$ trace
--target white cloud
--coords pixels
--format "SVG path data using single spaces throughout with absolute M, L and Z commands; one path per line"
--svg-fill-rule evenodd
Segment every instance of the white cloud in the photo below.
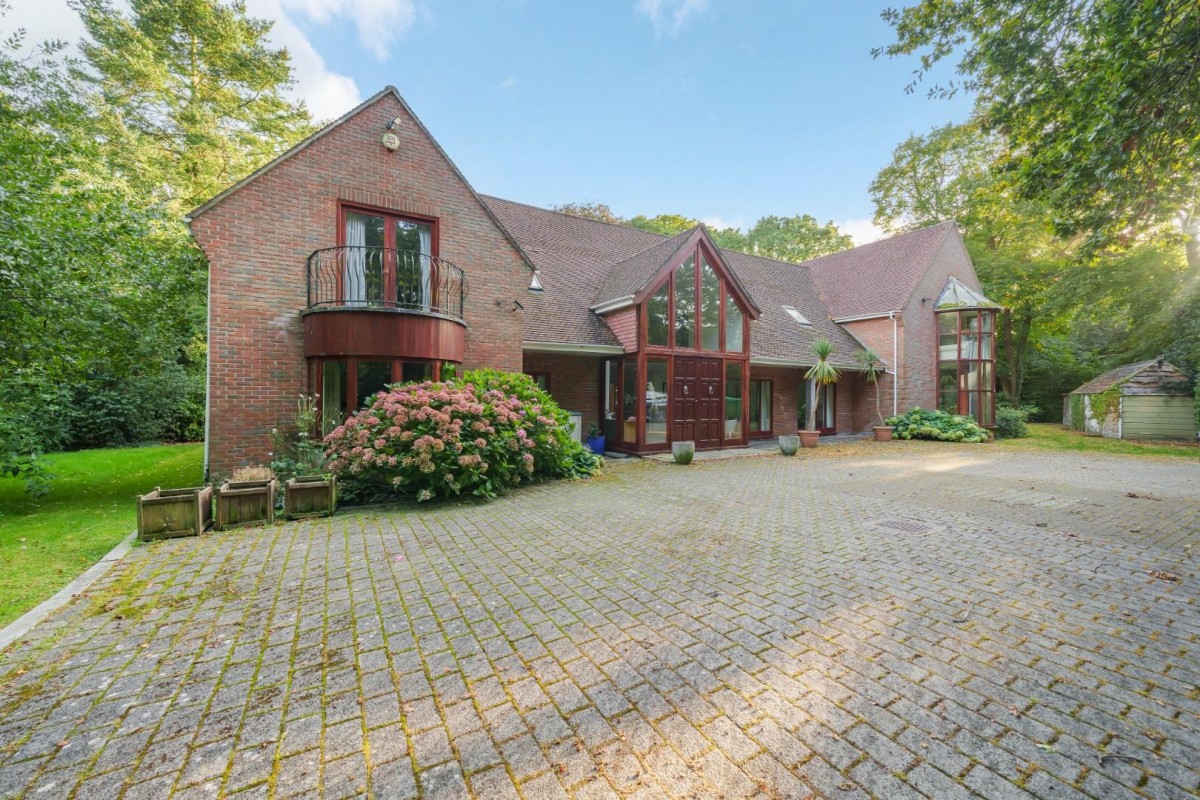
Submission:
M 336 119 L 363 99 L 360 91 L 352 78 L 329 70 L 323 58 L 305 34 L 284 9 L 283 3 L 292 0 L 247 0 L 248 12 L 253 16 L 275 21 L 268 38 L 274 46 L 287 48 L 292 58 L 296 81 L 291 95 L 305 101 L 316 119 Z M 77 12 L 68 7 L 66 0 L 15 0 L 11 12 L 2 19 L 5 32 L 21 27 L 27 30 L 26 46 L 30 48 L 48 39 L 61 39 L 68 42 L 72 51 L 86 32 Z
M 515 88 L 517 84 L 517 79 L 511 75 L 502 80 L 496 86 L 497 91 L 506 91 Z
M 851 236 L 856 246 L 865 244 L 885 238 L 889 235 L 871 220 L 872 219 L 851 219 L 835 223 L 840 232 Z
M 361 93 L 353 78 L 328 70 L 324 59 L 301 29 L 284 10 L 280 0 L 247 0 L 247 11 L 253 16 L 275 20 L 268 38 L 274 46 L 286 48 L 291 56 L 296 82 L 292 92 L 295 97 L 304 100 L 316 120 L 334 119 L 348 111 L 362 100 Z
M 736 219 L 732 221 L 728 221 L 716 215 L 701 218 L 700 221 L 711 229 L 715 229 L 719 230 L 729 228 L 744 229 L 745 225 L 744 221 L 740 219 Z
M 414 0 L 281 0 L 285 11 L 299 13 L 316 23 L 327 24 L 335 20 L 352 21 L 356 28 L 359 42 L 379 61 L 385 61 L 393 44 L 412 28 L 417 18 L 417 8 Z
M 707 10 L 709 0 L 638 0 L 635 6 L 635 13 L 646 17 L 651 23 L 657 36 L 677 36 L 682 30 L 689 19 Z

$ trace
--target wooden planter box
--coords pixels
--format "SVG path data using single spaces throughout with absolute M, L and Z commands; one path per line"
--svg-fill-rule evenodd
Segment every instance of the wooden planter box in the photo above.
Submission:
M 137 500 L 137 519 L 139 540 L 146 541 L 196 535 L 212 525 L 212 486 L 163 490 L 158 486 L 148 494 L 139 496 Z
M 320 476 L 299 476 L 287 481 L 285 485 L 285 514 L 288 519 L 327 516 L 334 514 L 337 503 L 336 477 L 327 478 Z
M 215 526 L 219 531 L 246 525 L 269 524 L 274 521 L 276 496 L 279 483 L 275 480 L 253 481 L 227 482 L 216 489 Z

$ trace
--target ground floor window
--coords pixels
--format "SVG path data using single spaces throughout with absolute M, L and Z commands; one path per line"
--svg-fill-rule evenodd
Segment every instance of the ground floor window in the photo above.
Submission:
M 770 434 L 772 427 L 771 419 L 772 381 L 755 379 L 750 381 L 749 388 L 749 433 L 754 434 Z
M 416 382 L 435 379 L 441 372 L 440 362 L 395 359 L 349 358 L 345 359 L 314 359 L 311 363 L 311 386 L 318 397 L 323 431 L 327 432 L 338 425 L 349 415 L 367 404 L 372 395 L 392 384 Z
M 550 383 L 550 377 L 548 372 L 530 372 L 526 373 L 531 377 L 538 388 L 543 391 L 549 391 Z
M 815 426 L 821 433 L 830 434 L 835 433 L 836 395 L 835 384 L 827 384 L 817 388 L 816 394 L 817 400 L 816 407 Z M 800 386 L 800 393 L 798 411 L 798 429 L 803 430 L 807 429 L 808 423 L 808 405 L 811 395 L 811 381 L 803 380 Z
M 738 361 L 727 361 L 725 365 L 725 418 L 723 435 L 725 440 L 738 440 L 742 439 L 743 411 L 743 364 Z
M 621 441 L 622 428 L 621 424 L 620 359 L 609 359 L 603 362 L 602 371 L 602 407 L 601 412 L 603 432 L 608 441 L 615 443 Z
M 646 365 L 645 413 L 646 427 L 645 441 L 646 445 L 667 443 L 668 370 L 667 358 L 648 358 Z

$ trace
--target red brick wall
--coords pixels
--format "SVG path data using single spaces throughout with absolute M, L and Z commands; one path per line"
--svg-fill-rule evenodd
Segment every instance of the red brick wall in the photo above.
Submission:
M 210 264 L 210 358 L 209 451 L 211 475 L 217 479 L 240 465 L 268 462 L 267 431 L 293 419 L 297 395 L 309 391 L 300 315 L 305 306 L 305 260 L 312 251 L 337 244 L 338 198 L 439 219 L 439 255 L 464 269 L 470 286 L 464 310 L 467 325 L 465 365 L 517 370 L 521 366 L 522 314 L 511 311 L 511 299 L 523 297 L 530 276 L 519 256 L 436 147 L 392 95 L 385 96 L 191 221 L 192 232 Z M 388 120 L 400 116 L 398 152 L 390 153 L 378 142 Z
M 528 373 L 544 373 L 549 375 L 549 392 L 563 409 L 581 413 L 584 434 L 590 424 L 600 424 L 600 390 L 599 386 L 601 363 L 598 357 L 590 355 L 577 355 L 553 353 L 525 352 L 522 370 Z
M 638 348 L 638 330 L 637 326 L 638 314 L 637 306 L 607 314 L 601 318 L 612 331 L 627 352 L 635 352 Z
M 902 372 L 904 367 L 904 330 L 903 319 L 897 314 L 896 327 L 896 359 L 899 363 L 893 365 L 893 321 L 886 317 L 844 323 L 843 327 L 883 359 L 889 370 Z M 866 430 L 875 424 L 875 400 L 873 388 L 863 379 L 855 396 L 856 403 L 853 430 L 858 431 Z M 893 414 L 893 374 L 886 374 L 879 377 L 880 401 L 881 409 L 885 418 Z
M 903 311 L 906 332 L 900 387 L 900 412 L 916 406 L 929 409 L 937 407 L 936 361 L 937 325 L 933 307 L 947 280 L 952 275 L 969 287 L 979 290 L 980 286 L 969 256 L 957 231 L 950 231 Z

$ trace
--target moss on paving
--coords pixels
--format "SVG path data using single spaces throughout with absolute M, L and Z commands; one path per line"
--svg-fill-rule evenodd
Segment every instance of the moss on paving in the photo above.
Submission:
M 95 563 L 136 527 L 136 496 L 159 486 L 180 487 L 198 485 L 202 475 L 202 445 L 182 445 L 94 450 L 49 455 L 46 460 L 54 476 L 49 494 L 37 500 L 24 493 L 24 482 L 10 478 L 0 479 L 0 562 L 6 565 L 0 573 L 0 625 L 7 624 L 63 587 Z

